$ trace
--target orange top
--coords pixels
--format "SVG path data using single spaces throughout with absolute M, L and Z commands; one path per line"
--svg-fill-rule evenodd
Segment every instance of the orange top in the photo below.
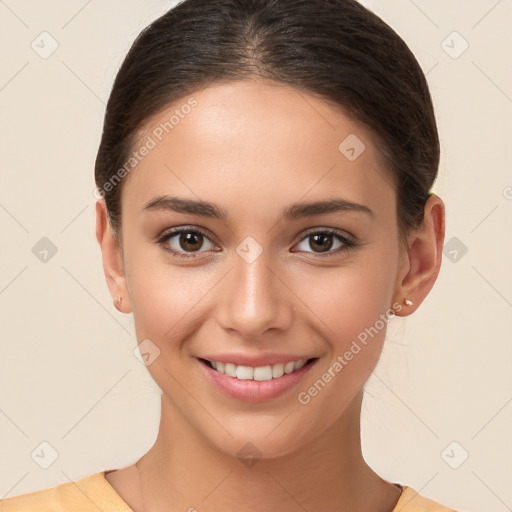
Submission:
M 57 486 L 0 500 L 0 512 L 99 512 L 134 512 L 132 510 L 110 484 L 105 477 L 105 470 L 88 476 L 74 482 L 67 482 Z M 392 512 L 457 512 L 421 495 L 411 487 L 394 484 L 404 489 Z

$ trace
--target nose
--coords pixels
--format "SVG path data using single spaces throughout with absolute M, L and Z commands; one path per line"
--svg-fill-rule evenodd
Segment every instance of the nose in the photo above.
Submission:
M 250 263 L 241 258 L 235 258 L 234 266 L 226 277 L 222 287 L 218 290 L 219 296 L 218 301 L 217 318 L 221 327 L 228 332 L 244 338 L 255 340 L 262 340 L 267 331 L 287 330 L 293 318 L 294 303 L 294 294 L 288 287 L 286 283 L 286 277 L 281 267 L 269 261 L 268 255 L 264 252 L 254 261 Z

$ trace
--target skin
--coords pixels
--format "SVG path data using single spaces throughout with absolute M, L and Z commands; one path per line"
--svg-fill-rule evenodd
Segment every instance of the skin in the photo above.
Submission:
M 252 512 L 319 510 L 390 512 L 401 494 L 397 487 L 381 478 L 366 463 L 361 453 L 360 418 L 363 387 L 379 360 L 386 332 L 385 326 L 306 406 L 298 402 L 298 392 L 307 390 L 350 346 L 355 337 L 395 304 L 396 316 L 411 315 L 430 292 L 440 269 L 444 236 L 444 202 L 434 194 L 426 203 L 423 225 L 409 232 L 407 248 L 399 243 L 395 188 L 369 131 L 333 105 L 286 85 L 250 80 L 211 86 L 193 94 L 198 103 L 125 179 L 122 194 L 122 225 L 120 242 L 115 238 L 107 221 L 104 199 L 98 201 L 96 234 L 101 247 L 106 280 L 112 296 L 123 296 L 119 311 L 133 314 L 138 342 L 149 338 L 161 353 L 147 368 L 161 390 L 161 422 L 157 438 L 150 450 L 133 465 L 107 474 L 107 479 L 135 512 L 190 510 L 210 511 L 231 510 L 250 502 Z M 197 357 L 219 352 L 291 353 L 320 358 L 297 388 L 277 398 L 259 403 L 243 402 L 223 395 L 204 378 Z M 147 201 L 162 194 L 212 202 L 228 212 L 227 220 L 167 211 L 142 211 Z M 341 197 L 367 206 L 374 212 L 343 211 L 278 222 L 280 210 L 296 202 L 323 200 Z M 174 257 L 153 239 L 179 225 L 203 229 L 210 236 L 192 241 L 195 251 L 175 237 L 165 243 L 192 258 Z M 304 233 L 312 228 L 334 228 L 357 239 L 356 247 L 340 252 L 344 245 L 333 236 L 329 256 Z M 350 134 L 355 134 L 367 146 L 355 161 L 348 160 L 337 147 Z M 248 235 L 254 238 L 264 251 L 249 265 L 235 250 Z M 248 468 L 236 454 L 249 441 L 262 453 L 257 463 Z M 144 137 L 187 101 L 188 97 L 153 118 L 145 128 Z M 412 307 L 402 306 L 404 296 L 414 302 Z

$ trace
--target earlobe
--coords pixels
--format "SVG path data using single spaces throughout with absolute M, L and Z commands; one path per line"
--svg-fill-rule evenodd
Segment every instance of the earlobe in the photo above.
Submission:
M 107 284 L 115 306 L 120 311 L 124 313 L 130 313 L 131 311 L 126 282 L 123 257 L 121 245 L 113 233 L 108 218 L 106 205 L 104 199 L 101 199 L 96 202 L 96 237 L 101 248 L 104 272 Z
M 121 306 L 122 302 L 122 296 L 116 296 L 113 300 L 113 302 L 116 308 L 117 309 L 122 312 Z
M 410 232 L 409 237 L 409 243 L 403 273 L 396 295 L 398 297 L 397 302 L 403 307 L 395 309 L 397 316 L 407 316 L 416 310 L 426 297 L 432 288 L 438 276 L 442 259 L 442 251 L 445 233 L 445 209 L 443 201 L 436 195 L 432 193 L 425 205 L 423 222 L 417 229 Z M 409 306 L 406 300 L 413 303 Z

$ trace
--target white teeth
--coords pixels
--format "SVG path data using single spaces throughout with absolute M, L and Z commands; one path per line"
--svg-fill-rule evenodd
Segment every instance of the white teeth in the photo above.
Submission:
M 268 365 L 267 366 L 254 368 L 253 375 L 253 379 L 259 381 L 267 380 L 271 380 L 273 375 L 272 372 L 272 367 Z
M 274 378 L 278 378 L 284 375 L 284 364 L 282 363 L 278 363 L 272 367 L 272 377 Z
M 288 362 L 284 367 L 284 372 L 285 374 L 289 374 L 289 373 L 293 372 L 294 368 L 294 363 L 292 362 Z
M 306 361 L 305 360 L 301 360 L 294 363 L 294 370 L 296 370 L 302 368 L 306 363 Z
M 248 380 L 253 379 L 254 368 L 245 366 L 238 365 L 236 369 L 236 378 L 243 380 Z
M 301 368 L 306 364 L 307 360 L 294 361 L 285 364 L 281 363 L 259 367 L 251 367 L 240 365 L 236 365 L 232 363 L 224 363 L 211 361 L 211 366 L 219 372 L 231 377 L 237 378 L 241 380 L 246 380 L 267 381 L 272 379 L 281 377 L 285 374 L 289 374 Z
M 232 377 L 236 377 L 236 365 L 232 363 L 225 363 L 224 366 L 224 373 L 229 376 Z

